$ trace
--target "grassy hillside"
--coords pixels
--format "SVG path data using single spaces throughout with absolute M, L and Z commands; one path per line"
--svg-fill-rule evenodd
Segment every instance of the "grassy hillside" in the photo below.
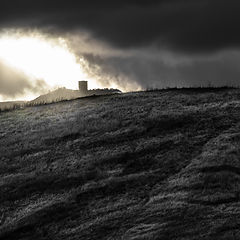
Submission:
M 8 102 L 0 102 L 0 112 L 5 111 L 16 109 L 20 109 L 20 108 L 24 107 L 24 104 L 25 106 L 27 102 L 23 101 L 12 101 Z
M 240 121 L 240 90 L 228 89 L 199 91 L 194 90 L 184 90 L 154 91 L 88 98 L 0 113 L 0 239 L 35 239 L 81 239 L 85 240 L 118 239 L 240 239 Z
M 81 97 L 81 95 L 79 91 L 78 90 L 74 90 L 63 88 L 59 88 L 55 90 L 43 95 L 41 95 L 35 99 L 31 101 L 28 102 L 29 105 L 38 105 L 45 104 L 49 103 L 58 102 L 62 100 L 68 100 L 75 99 Z

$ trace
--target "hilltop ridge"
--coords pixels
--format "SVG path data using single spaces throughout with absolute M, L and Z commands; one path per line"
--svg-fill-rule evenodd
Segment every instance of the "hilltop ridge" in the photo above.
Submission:
M 77 90 L 73 90 L 64 88 L 59 88 L 46 94 L 42 95 L 31 101 L 29 102 L 33 104 L 49 103 L 54 102 L 58 102 L 64 100 L 69 100 L 81 97 L 81 93 Z
M 85 92 L 84 93 L 78 90 L 66 89 L 68 88 L 62 87 L 64 88 L 59 88 L 55 90 L 51 91 L 50 91 L 46 94 L 41 95 L 33 100 L 29 101 L 18 101 L 0 102 L 0 111 L 14 110 L 17 109 L 29 106 L 30 106 L 53 103 L 69 100 L 71 100 L 83 97 L 98 96 L 104 95 L 119 94 L 121 93 L 121 91 L 117 89 L 110 89 L 106 88 L 102 89 L 92 89 Z

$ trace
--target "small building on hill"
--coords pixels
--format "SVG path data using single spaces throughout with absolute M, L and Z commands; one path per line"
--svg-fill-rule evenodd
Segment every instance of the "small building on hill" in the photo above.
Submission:
M 82 93 L 84 95 L 86 95 L 88 92 L 88 81 L 80 81 L 78 82 L 79 86 L 79 90 L 81 94 Z

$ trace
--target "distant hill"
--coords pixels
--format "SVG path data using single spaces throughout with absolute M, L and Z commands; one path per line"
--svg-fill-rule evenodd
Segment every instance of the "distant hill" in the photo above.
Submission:
M 35 99 L 29 102 L 32 104 L 42 104 L 54 102 L 58 102 L 64 100 L 68 100 L 75 99 L 81 97 L 96 95 L 105 95 L 117 93 L 121 93 L 121 91 L 117 89 L 97 89 L 89 90 L 85 93 L 84 94 L 82 93 L 78 90 L 73 90 L 64 88 L 60 88 L 56 90 L 48 93 L 49 94 L 42 95 Z
M 189 90 L 169 90 L 119 94 L 94 98 L 84 98 L 47 105 L 35 106 L 0 114 L 0 240 L 14 239 L 29 240 L 57 239 L 116 240 L 144 239 L 153 240 L 159 239 L 176 240 L 240 239 L 239 225 L 240 217 L 240 89 L 231 89 L 195 91 Z
M 30 102 L 30 103 L 35 104 L 42 104 L 46 103 L 57 102 L 63 100 L 69 100 L 81 97 L 81 95 L 79 91 L 77 90 L 72 90 L 64 88 L 60 88 L 56 90 L 40 96 L 35 99 L 31 101 Z
M 108 88 L 102 89 L 95 89 L 89 90 L 85 93 L 84 94 L 82 93 L 78 90 L 74 90 L 63 88 L 59 88 L 55 90 L 43 95 L 41 95 L 35 99 L 31 101 L 18 101 L 0 102 L 0 111 L 3 111 L 17 109 L 28 106 L 39 105 L 43 104 L 59 102 L 65 100 L 70 100 L 82 97 L 98 95 L 107 95 L 112 94 L 121 93 L 121 91 L 117 89 L 106 89 Z

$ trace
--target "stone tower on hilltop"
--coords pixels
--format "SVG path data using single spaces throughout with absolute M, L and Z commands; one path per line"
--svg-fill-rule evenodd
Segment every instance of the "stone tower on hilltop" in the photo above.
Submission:
M 79 91 L 82 93 L 80 94 L 84 94 L 84 95 L 88 93 L 88 81 L 80 81 L 78 82 L 79 84 Z

